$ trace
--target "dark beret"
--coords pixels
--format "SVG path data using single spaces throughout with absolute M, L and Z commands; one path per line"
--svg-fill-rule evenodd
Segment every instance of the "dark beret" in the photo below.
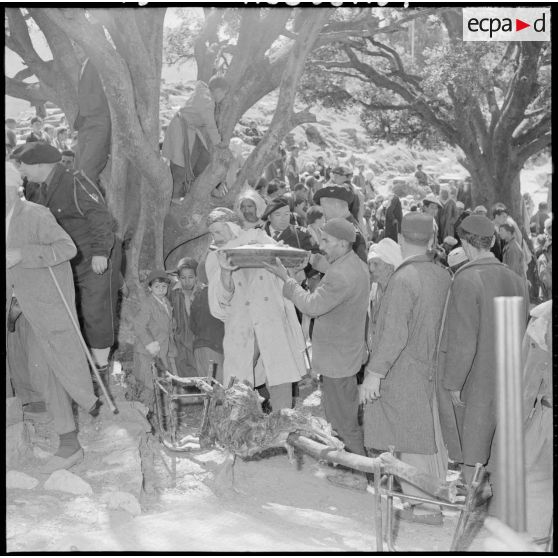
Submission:
M 330 198 L 339 199 L 345 201 L 349 205 L 351 204 L 354 198 L 353 192 L 347 188 L 343 186 L 325 186 L 317 191 L 314 195 L 313 198 L 314 203 L 319 204 L 321 199 L 325 197 Z
M 284 206 L 290 206 L 289 199 L 284 196 L 279 196 L 272 200 L 267 206 L 261 218 L 262 220 L 266 220 L 270 214 Z
M 29 164 L 58 163 L 61 159 L 61 153 L 54 147 L 42 142 L 30 142 L 17 147 L 12 152 L 10 158 L 14 159 L 22 163 Z
M 351 243 L 354 243 L 356 239 L 356 234 L 355 227 L 350 222 L 343 218 L 333 218 L 326 222 L 322 230 L 328 234 L 342 240 L 345 240 Z
M 473 214 L 465 218 L 461 223 L 460 228 L 467 232 L 483 237 L 490 237 L 494 235 L 495 231 L 493 223 L 484 215 Z
M 410 212 L 403 216 L 401 227 L 401 233 L 404 238 L 412 242 L 422 242 L 426 243 L 434 234 L 434 220 L 432 216 L 424 213 Z

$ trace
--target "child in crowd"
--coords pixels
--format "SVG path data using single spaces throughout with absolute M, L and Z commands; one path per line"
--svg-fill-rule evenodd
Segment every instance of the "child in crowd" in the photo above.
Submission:
M 151 365 L 155 357 L 160 357 L 163 364 L 171 373 L 177 375 L 175 360 L 177 352 L 173 337 L 173 332 L 175 324 L 172 314 L 172 308 L 166 297 L 170 281 L 165 271 L 161 270 L 154 270 L 148 275 L 147 282 L 149 294 L 142 303 L 140 310 L 134 320 L 134 331 L 136 335 L 136 340 L 134 348 L 134 362 L 133 373 L 137 381 L 139 394 L 138 399 L 149 407 L 153 405 L 153 386 Z

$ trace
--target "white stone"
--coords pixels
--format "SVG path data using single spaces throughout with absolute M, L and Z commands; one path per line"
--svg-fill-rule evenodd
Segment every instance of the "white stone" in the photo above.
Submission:
M 22 472 L 14 470 L 9 470 L 6 475 L 6 489 L 32 489 L 36 487 L 39 483 L 39 481 L 33 477 Z
M 47 490 L 56 490 L 78 495 L 89 495 L 93 494 L 93 490 L 89 484 L 78 476 L 64 469 L 62 470 L 58 470 L 53 472 L 44 484 L 44 488 Z
M 103 494 L 101 497 L 101 501 L 105 502 L 110 510 L 122 509 L 128 512 L 132 515 L 136 516 L 141 514 L 141 507 L 138 501 L 134 495 L 128 492 L 118 491 Z

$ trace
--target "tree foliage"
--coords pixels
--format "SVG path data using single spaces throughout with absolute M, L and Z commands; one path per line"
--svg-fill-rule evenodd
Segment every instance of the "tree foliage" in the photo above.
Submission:
M 383 26 L 368 34 L 345 38 L 316 51 L 309 63 L 316 73 L 326 68 L 329 80 L 329 90 L 320 83 L 321 91 L 332 92 L 329 102 L 353 103 L 363 109 L 363 119 L 376 130 L 393 135 L 393 128 L 402 128 L 398 135 L 418 136 L 416 129 L 417 118 L 451 145 L 459 147 L 463 153 L 462 163 L 473 176 L 473 194 L 479 203 L 491 203 L 496 200 L 506 202 L 517 216 L 520 210 L 519 173 L 527 159 L 551 144 L 549 67 L 550 43 L 463 43 L 461 36 L 461 14 L 457 9 L 419 10 L 388 10 Z M 400 26 L 414 19 L 416 26 L 428 26 L 433 32 L 418 34 L 430 40 L 420 48 L 420 55 L 411 56 L 408 31 Z M 386 123 L 386 111 L 390 116 Z

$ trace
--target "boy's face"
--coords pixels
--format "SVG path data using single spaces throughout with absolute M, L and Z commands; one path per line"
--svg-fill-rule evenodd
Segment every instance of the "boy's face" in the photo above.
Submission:
M 183 289 L 189 291 L 193 290 L 195 286 L 196 282 L 196 275 L 195 270 L 187 268 L 182 268 L 179 273 L 179 279 Z
M 160 298 L 164 297 L 167 293 L 168 288 L 168 284 L 167 282 L 156 279 L 151 284 L 149 287 L 150 292 L 155 296 Z

